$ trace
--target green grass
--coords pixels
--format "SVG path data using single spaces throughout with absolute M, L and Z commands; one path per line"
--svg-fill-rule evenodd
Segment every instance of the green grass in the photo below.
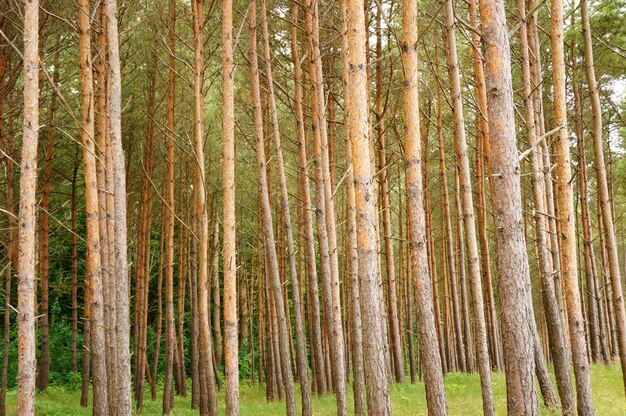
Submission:
M 620 367 L 595 365 L 591 367 L 594 401 L 597 416 L 626 415 L 626 405 Z M 469 416 L 482 414 L 480 383 L 478 375 L 454 373 L 446 376 L 446 384 L 450 415 L 458 415 Z M 84 409 L 79 406 L 80 391 L 70 390 L 59 387 L 51 387 L 46 393 L 37 393 L 37 415 L 54 415 L 69 416 L 90 415 L 90 408 Z M 414 385 L 407 384 L 392 386 L 392 399 L 394 415 L 427 415 L 426 408 L 424 385 L 420 383 Z M 264 388 L 258 385 L 252 386 L 242 382 L 241 389 L 240 406 L 242 415 L 259 415 L 268 416 L 285 414 L 283 402 L 266 403 Z M 504 373 L 493 373 L 493 388 L 496 411 L 498 415 L 506 415 L 506 396 Z M 314 415 L 335 415 L 335 403 L 333 395 L 313 399 Z M 174 415 L 198 415 L 197 411 L 190 410 L 190 399 L 176 397 Z M 144 407 L 143 415 L 161 415 L 160 401 L 153 402 L 147 398 Z M 7 397 L 8 415 L 15 415 L 16 391 L 9 391 Z M 224 394 L 220 391 L 219 396 L 221 414 L 223 414 Z M 559 414 L 541 407 L 540 414 L 545 415 Z M 352 408 L 352 397 L 349 393 L 349 408 Z

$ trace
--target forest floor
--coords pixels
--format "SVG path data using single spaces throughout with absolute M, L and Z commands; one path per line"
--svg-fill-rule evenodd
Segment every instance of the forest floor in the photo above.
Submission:
M 626 416 L 626 404 L 620 367 L 616 365 L 609 366 L 593 365 L 591 370 L 595 409 L 598 416 Z M 482 414 L 480 383 L 479 376 L 475 374 L 452 373 L 445 377 L 449 407 L 449 414 L 466 416 Z M 92 409 L 79 407 L 80 391 L 57 387 L 50 387 L 46 393 L 37 393 L 36 404 L 37 415 L 42 416 L 53 415 L 70 416 L 89 415 Z M 427 415 L 424 388 L 423 383 L 413 384 L 394 385 L 392 389 L 392 402 L 394 415 Z M 265 390 L 261 386 L 242 383 L 240 402 L 241 415 L 261 415 L 265 416 L 284 415 L 284 403 L 278 402 L 269 403 L 265 401 Z M 506 415 L 506 390 L 504 373 L 493 373 L 493 388 L 496 411 L 498 415 Z M 313 405 L 315 415 L 335 415 L 334 396 L 315 397 Z M 190 410 L 190 398 L 176 397 L 174 415 L 198 415 L 197 411 Z M 161 405 L 160 400 L 154 402 L 146 398 L 143 415 L 161 415 Z M 7 392 L 8 415 L 15 415 L 16 390 Z M 219 394 L 220 414 L 224 413 L 224 391 Z M 556 415 L 560 412 L 551 412 L 541 405 L 540 415 Z M 350 392 L 348 406 L 352 409 L 352 396 Z

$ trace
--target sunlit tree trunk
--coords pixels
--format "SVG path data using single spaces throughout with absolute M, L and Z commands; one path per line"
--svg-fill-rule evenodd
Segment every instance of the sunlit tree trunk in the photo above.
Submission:
M 35 415 L 35 378 L 36 374 L 35 311 L 35 289 L 36 285 L 35 252 L 37 153 L 39 130 L 39 56 L 38 52 L 39 34 L 39 0 L 30 0 L 25 3 L 23 18 L 23 37 L 24 43 L 23 66 L 24 83 L 23 87 L 24 109 L 23 132 L 20 171 L 20 188 L 18 246 L 19 253 L 18 268 L 18 311 L 17 315 L 18 331 L 18 376 L 17 413 L 24 416 Z
M 608 184 L 604 156 L 602 132 L 602 111 L 595 72 L 593 52 L 591 28 L 589 20 L 589 13 L 587 0 L 580 0 L 584 42 L 583 44 L 585 71 L 590 94 L 592 111 L 592 135 L 594 148 L 596 177 L 599 203 L 601 210 L 608 255 L 608 263 L 610 274 L 613 306 L 616 324 L 618 349 L 624 382 L 626 383 L 626 313 L 624 307 L 621 276 L 619 265 L 619 259 L 610 194 Z
M 222 0 L 222 59 L 223 83 L 222 87 L 223 123 L 223 138 L 224 172 L 223 178 L 224 192 L 224 216 L 223 221 L 224 233 L 224 301 L 225 363 L 227 399 L 227 415 L 239 415 L 239 387 L 237 321 L 237 312 L 236 263 L 235 200 L 234 174 L 235 164 L 234 152 L 235 144 L 234 131 L 235 127 L 234 110 L 234 64 L 232 14 L 232 0 Z
M 276 317 L 278 345 L 277 358 L 280 362 L 286 398 L 286 411 L 289 416 L 296 414 L 295 394 L 291 369 L 290 346 L 289 344 L 282 285 L 280 280 L 278 260 L 275 241 L 268 187 L 263 126 L 263 117 L 261 103 L 257 49 L 257 41 L 256 0 L 251 0 L 249 10 L 250 32 L 250 57 L 252 77 L 252 102 L 254 113 L 256 144 L 257 163 L 259 178 L 261 211 L 265 240 L 265 248 L 267 260 L 268 278 L 272 287 L 273 299 L 273 308 L 272 312 Z
M 420 351 L 424 373 L 429 414 L 434 415 L 447 415 L 447 407 L 440 356 L 435 342 L 436 336 L 433 307 L 432 290 L 427 256 L 425 224 L 425 215 L 423 203 L 423 187 L 421 167 L 422 152 L 419 134 L 418 62 L 417 43 L 418 32 L 417 27 L 417 2 L 413 0 L 403 0 L 402 29 L 401 51 L 404 68 L 404 86 L 403 101 L 404 123 L 404 152 L 406 175 L 407 209 L 409 220 L 408 236 L 411 260 L 411 270 L 415 284 Z
M 495 213 L 497 262 L 500 279 L 499 288 L 502 310 L 503 337 L 507 387 L 507 409 L 510 414 L 537 414 L 537 399 L 534 378 L 534 334 L 529 323 L 533 317 L 530 303 L 530 279 L 522 219 L 520 172 L 516 142 L 513 95 L 509 39 L 503 0 L 480 0 L 480 16 L 482 25 L 486 76 L 486 83 L 493 182 Z
M 116 347 L 117 363 L 115 364 L 117 376 L 115 397 L 116 407 L 119 414 L 130 414 L 132 407 L 130 377 L 130 339 L 128 281 L 126 198 L 126 173 L 121 131 L 121 76 L 117 13 L 117 0 L 106 0 L 108 47 L 110 69 L 109 110 L 111 149 L 114 168 L 115 216 L 115 249 L 116 293 L 114 294 L 116 303 Z
M 563 38 L 563 5 L 562 0 L 551 0 L 551 46 L 553 90 L 553 116 L 555 126 L 561 129 L 556 133 L 557 177 L 557 191 L 559 207 L 558 211 L 560 246 L 560 268 L 564 286 L 570 337 L 572 358 L 576 383 L 578 413 L 582 415 L 589 415 L 594 413 L 590 379 L 589 362 L 586 351 L 585 327 L 582 312 L 577 272 L 577 255 L 575 221 L 572 178 L 569 148 L 569 138 L 567 126 L 564 53 Z
M 176 39 L 176 0 L 169 0 L 168 39 L 168 91 L 167 114 L 166 147 L 166 169 L 163 193 L 166 205 L 164 223 L 165 255 L 165 356 L 162 406 L 164 415 L 169 414 L 173 407 L 173 371 L 175 344 L 175 332 L 173 294 L 174 266 L 174 202 L 174 161 L 175 157 L 174 144 L 175 122 L 175 101 L 176 59 L 175 55 Z
M 347 49 L 347 72 L 346 95 L 347 100 L 346 115 L 346 126 L 351 145 L 352 157 L 352 169 L 354 177 L 356 217 L 359 219 L 356 224 L 359 284 L 361 313 L 363 330 L 363 356 L 368 412 L 377 415 L 391 415 L 391 406 L 382 327 L 385 323 L 380 312 L 381 299 L 380 298 L 375 221 L 374 188 L 369 141 L 370 131 L 368 118 L 369 108 L 367 97 L 367 69 L 366 62 L 364 0 L 347 0 L 347 29 L 345 35 L 348 39 L 344 43 Z

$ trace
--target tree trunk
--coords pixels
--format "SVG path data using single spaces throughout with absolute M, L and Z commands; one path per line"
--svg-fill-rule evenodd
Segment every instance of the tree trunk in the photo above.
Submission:
M 192 14 L 194 37 L 194 62 L 193 66 L 194 82 L 194 115 L 193 144 L 195 160 L 195 173 L 194 178 L 195 200 L 198 217 L 197 229 L 198 245 L 198 308 L 200 331 L 199 356 L 201 360 L 200 369 L 201 387 L 200 414 L 213 416 L 217 415 L 217 401 L 215 387 L 215 375 L 213 351 L 209 318 L 209 304 L 210 286 L 208 268 L 208 210 L 206 200 L 206 187 L 204 149 L 204 50 L 204 37 L 203 33 L 205 19 L 203 11 L 203 0 L 192 0 Z M 234 253 L 228 250 L 234 250 L 234 246 L 226 244 L 224 253 L 227 264 L 234 269 L 235 265 Z M 234 216 L 225 218 L 225 234 L 234 239 L 234 229 L 232 222 Z M 225 173 L 224 187 L 225 203 L 230 202 L 232 181 L 228 181 Z M 224 157 L 225 171 L 229 168 L 230 156 L 229 149 L 225 147 Z M 227 279 L 235 278 L 226 273 Z
M 330 338 L 329 342 L 331 357 L 331 366 L 337 402 L 337 411 L 340 416 L 347 414 L 346 404 L 345 367 L 343 329 L 341 319 L 341 313 L 336 223 L 332 184 L 330 178 L 327 126 L 325 112 L 325 99 L 319 36 L 319 13 L 317 0 L 306 0 L 305 4 L 306 12 L 306 26 L 309 43 L 309 67 L 311 86 L 312 119 L 315 147 L 315 166 L 318 230 L 318 238 L 327 242 L 320 242 L 320 246 L 328 246 L 320 249 L 322 256 L 327 258 L 322 263 L 323 295 L 325 306 L 324 311 Z M 323 272 L 328 261 L 328 273 Z
M 232 33 L 232 0 L 222 0 L 222 62 L 223 80 L 222 91 L 223 119 L 222 123 L 223 139 L 224 169 L 223 179 L 224 191 L 224 216 L 223 220 L 224 232 L 224 315 L 225 349 L 226 397 L 227 414 L 233 416 L 239 414 L 239 384 L 237 323 L 236 252 L 235 209 L 235 195 L 234 176 L 235 164 L 234 151 L 235 147 L 234 88 L 234 57 Z
M 37 161 L 37 151 L 39 131 L 39 57 L 38 53 L 39 33 L 39 0 L 26 1 L 23 18 L 24 38 L 23 72 L 24 76 L 23 94 L 24 98 L 24 109 L 23 132 L 20 171 L 19 235 L 18 286 L 18 376 L 17 411 L 19 415 L 35 415 L 36 340 L 35 335 L 35 289 L 36 285 L 35 250 Z
M 319 394 L 324 394 L 326 390 L 326 378 L 319 375 L 324 365 L 322 354 L 320 312 L 317 277 L 317 271 L 310 192 L 306 136 L 303 110 L 302 73 L 298 48 L 297 31 L 297 21 L 298 10 L 297 3 L 294 2 L 293 11 L 293 24 L 291 28 L 291 51 L 294 68 L 295 109 L 298 139 L 300 180 L 302 190 L 303 210 L 303 222 L 305 237 L 305 247 L 308 288 L 307 292 L 310 302 L 310 313 L 312 318 L 310 322 L 310 337 L 313 374 L 318 386 L 313 389 Z
M 76 187 L 78 168 L 78 161 L 74 166 L 72 175 L 71 208 L 70 220 L 71 224 L 72 242 L 72 246 L 71 250 L 72 256 L 71 276 L 72 286 L 72 330 L 70 350 L 71 358 L 70 357 L 72 372 L 78 372 L 77 355 L 78 318 L 78 264 L 77 241 L 77 204 Z M 10 293 L 9 289 L 6 293 Z
M 483 41 L 485 50 L 487 98 L 493 182 L 495 213 L 497 262 L 500 279 L 499 289 L 502 309 L 503 336 L 507 387 L 507 409 L 510 414 L 537 414 L 537 399 L 534 378 L 534 334 L 529 323 L 532 318 L 530 300 L 530 279 L 522 219 L 520 172 L 516 142 L 510 52 L 504 5 L 503 0 L 480 0 L 480 14 L 483 31 Z
M 272 286 L 273 300 L 274 307 L 272 312 L 276 315 L 278 346 L 280 352 L 276 355 L 280 362 L 286 397 L 286 407 L 287 415 L 296 415 L 295 394 L 291 369 L 290 349 L 287 328 L 287 319 L 285 315 L 285 308 L 282 288 L 279 273 L 279 268 L 274 237 L 274 230 L 268 189 L 264 137 L 263 136 L 263 117 L 261 103 L 257 54 L 256 15 L 256 0 L 251 0 L 249 12 L 250 30 L 250 57 L 252 76 L 252 102 L 254 111 L 257 163 L 261 196 L 262 217 L 265 240 L 265 248 L 268 264 L 269 278 Z
M 287 184 L 280 133 L 278 122 L 278 114 L 274 92 L 271 63 L 271 55 L 269 39 L 269 32 L 267 19 L 266 0 L 261 0 L 261 21 L 263 33 L 265 69 L 271 116 L 271 122 L 276 153 L 281 194 L 281 208 L 285 230 L 292 290 L 295 328 L 296 332 L 296 366 L 301 387 L 302 403 L 302 415 L 307 416 L 312 414 L 308 368 L 306 353 L 306 342 L 302 312 L 300 301 L 300 285 L 298 278 L 294 242 Z M 288 313 L 288 302 L 287 304 L 287 315 Z
M 596 176 L 599 203 L 601 210 L 608 255 L 608 262 L 610 274 L 613 306 L 617 331 L 617 338 L 618 348 L 624 382 L 626 383 L 626 318 L 622 290 L 622 285 L 613 216 L 613 210 L 611 204 L 611 196 L 609 191 L 605 165 L 602 134 L 602 113 L 594 64 L 591 29 L 589 21 L 588 5 L 586 0 L 581 0 L 581 12 L 583 27 L 583 35 L 584 41 L 583 46 L 586 75 L 590 94 L 593 120 L 592 135 L 594 148 Z
M 432 283 L 430 279 L 426 244 L 425 217 L 423 202 L 423 188 L 421 166 L 422 151 L 419 135 L 418 61 L 417 46 L 417 2 L 413 0 L 403 0 L 402 31 L 401 49 L 404 68 L 404 84 L 403 103 L 405 135 L 404 151 L 406 175 L 407 211 L 409 218 L 409 228 L 408 233 L 411 261 L 411 270 L 415 281 L 420 350 L 424 372 L 429 415 L 447 415 L 447 408 L 440 354 L 435 343 L 436 337 L 432 293 Z
M 367 81 L 364 4 L 362 0 L 347 0 L 347 26 L 345 46 L 347 55 L 346 116 L 346 130 L 350 140 L 352 155 L 352 168 L 354 179 L 356 216 L 360 220 L 356 223 L 358 266 L 361 311 L 363 328 L 368 335 L 363 338 L 363 356 L 366 385 L 368 413 L 379 415 L 391 415 L 390 393 L 387 377 L 387 367 L 385 363 L 385 352 L 382 327 L 385 323 L 382 319 L 380 308 L 381 303 L 379 287 L 380 283 L 377 266 L 377 254 L 375 221 L 374 188 L 372 167 L 370 163 L 370 150 L 369 141 L 370 129 L 368 120 Z
M 355 416 L 364 416 L 366 411 L 364 394 L 365 390 L 363 348 L 362 317 L 360 299 L 360 286 L 358 268 L 358 261 L 356 207 L 356 201 L 352 151 L 349 125 L 351 121 L 346 113 L 344 117 L 345 141 L 345 156 L 347 173 L 346 184 L 347 243 L 348 262 L 347 275 L 348 295 L 349 303 L 348 307 L 351 348 L 351 355 L 353 367 L 353 391 L 355 412 Z M 341 0 L 340 5 L 342 64 L 342 78 L 344 90 L 347 86 L 349 80 L 348 37 L 347 31 L 348 5 L 347 0 Z M 344 97 L 344 108 L 349 108 L 348 97 L 347 93 Z
M 43 391 L 47 389 L 49 382 L 50 360 L 49 331 L 49 215 L 52 173 L 52 161 L 55 149 L 54 137 L 55 131 L 55 116 L 57 105 L 57 95 L 52 91 L 50 102 L 46 144 L 42 199 L 40 205 L 40 226 L 41 230 L 39 236 L 40 249 L 39 254 L 39 267 L 40 273 L 41 295 L 40 351 L 36 383 L 37 389 Z M 53 81 L 54 86 L 58 86 L 59 76 L 59 41 L 57 41 L 56 50 L 53 61 L 54 68 Z
M 571 167 L 569 149 L 569 141 L 567 125 L 565 79 L 564 49 L 563 44 L 563 7 L 562 0 L 551 0 L 551 41 L 553 92 L 554 96 L 553 105 L 555 126 L 560 128 L 556 135 L 557 173 L 557 192 L 559 205 L 560 245 L 561 254 L 560 269 L 565 291 L 565 299 L 569 323 L 570 339 L 572 350 L 572 357 L 576 382 L 578 412 L 582 415 L 594 414 L 590 378 L 589 365 L 586 349 L 585 330 L 578 285 L 577 268 L 576 237 Z
M 519 30 L 523 87 L 523 96 L 526 110 L 525 121 L 527 140 L 531 147 L 531 160 L 533 175 L 532 179 L 535 204 L 535 231 L 540 277 L 542 288 L 542 297 L 548 332 L 549 343 L 555 370 L 556 381 L 562 408 L 564 414 L 573 414 L 575 410 L 574 397 L 565 346 L 565 340 L 560 311 L 559 311 L 551 268 L 549 263 L 548 242 L 549 227 L 546 215 L 547 209 L 545 187 L 545 180 L 543 176 L 543 158 L 541 152 L 542 148 L 541 144 L 537 143 L 535 120 L 534 102 L 531 93 L 531 78 L 527 29 L 527 24 L 523 21 L 526 15 L 525 0 L 518 0 L 518 14 L 522 23 Z
M 164 196 L 166 205 L 164 223 L 165 255 L 165 356 L 163 390 L 163 415 L 169 414 L 173 407 L 173 366 L 175 346 L 175 332 L 173 294 L 174 254 L 174 162 L 175 156 L 174 152 L 175 114 L 175 90 L 176 70 L 175 66 L 176 60 L 175 54 L 176 30 L 176 0 L 169 0 L 168 41 L 168 93 L 167 116 L 166 147 L 166 169 L 164 187 Z
M 394 375 L 397 383 L 404 383 L 404 370 L 398 312 L 394 248 L 393 243 L 390 202 L 387 158 L 386 153 L 386 144 L 384 120 L 383 95 L 382 41 L 381 24 L 382 9 L 377 7 L 376 24 L 376 100 L 375 105 L 377 146 L 380 189 L 380 197 L 382 205 L 382 212 L 387 288 L 390 340 Z
M 121 414 L 130 414 L 132 406 L 130 381 L 129 316 L 127 244 L 126 207 L 126 174 L 121 132 L 121 77 L 117 15 L 117 0 L 106 0 L 108 47 L 110 70 L 109 111 L 111 147 L 114 164 L 115 220 L 115 249 L 116 293 L 114 294 L 116 303 L 116 333 L 117 361 L 115 365 L 117 375 L 115 399 L 109 397 L 110 401 L 115 400 L 117 411 Z

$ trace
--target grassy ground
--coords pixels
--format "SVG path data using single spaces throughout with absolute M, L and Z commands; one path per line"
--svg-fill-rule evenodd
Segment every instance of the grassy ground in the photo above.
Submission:
M 620 368 L 616 366 L 607 367 L 595 364 L 592 368 L 592 378 L 594 401 L 598 416 L 626 416 L 626 404 Z M 475 374 L 470 375 L 454 373 L 446 376 L 446 384 L 450 415 L 480 415 L 482 411 L 479 377 Z M 67 416 L 90 415 L 90 410 L 79 407 L 80 392 L 52 386 L 46 393 L 37 393 L 37 415 L 56 415 Z M 394 415 L 427 415 L 426 409 L 424 385 L 420 383 L 415 385 L 395 385 L 392 390 L 392 398 Z M 242 415 L 261 415 L 265 416 L 284 415 L 284 404 L 280 402 L 270 403 L 265 402 L 263 387 L 246 385 L 242 383 L 240 403 Z M 506 415 L 505 379 L 503 373 L 495 373 L 493 377 L 495 406 L 498 415 Z M 327 396 L 314 399 L 314 415 L 335 415 L 334 397 Z M 176 397 L 174 415 L 197 415 L 197 411 L 190 410 L 190 399 Z M 160 401 L 146 400 L 143 415 L 161 415 Z M 8 415 L 15 415 L 16 391 L 10 391 L 7 397 Z M 542 407 L 540 414 L 545 415 L 557 414 Z M 224 399 L 222 391 L 219 396 L 222 415 Z M 352 407 L 351 393 L 348 408 Z

